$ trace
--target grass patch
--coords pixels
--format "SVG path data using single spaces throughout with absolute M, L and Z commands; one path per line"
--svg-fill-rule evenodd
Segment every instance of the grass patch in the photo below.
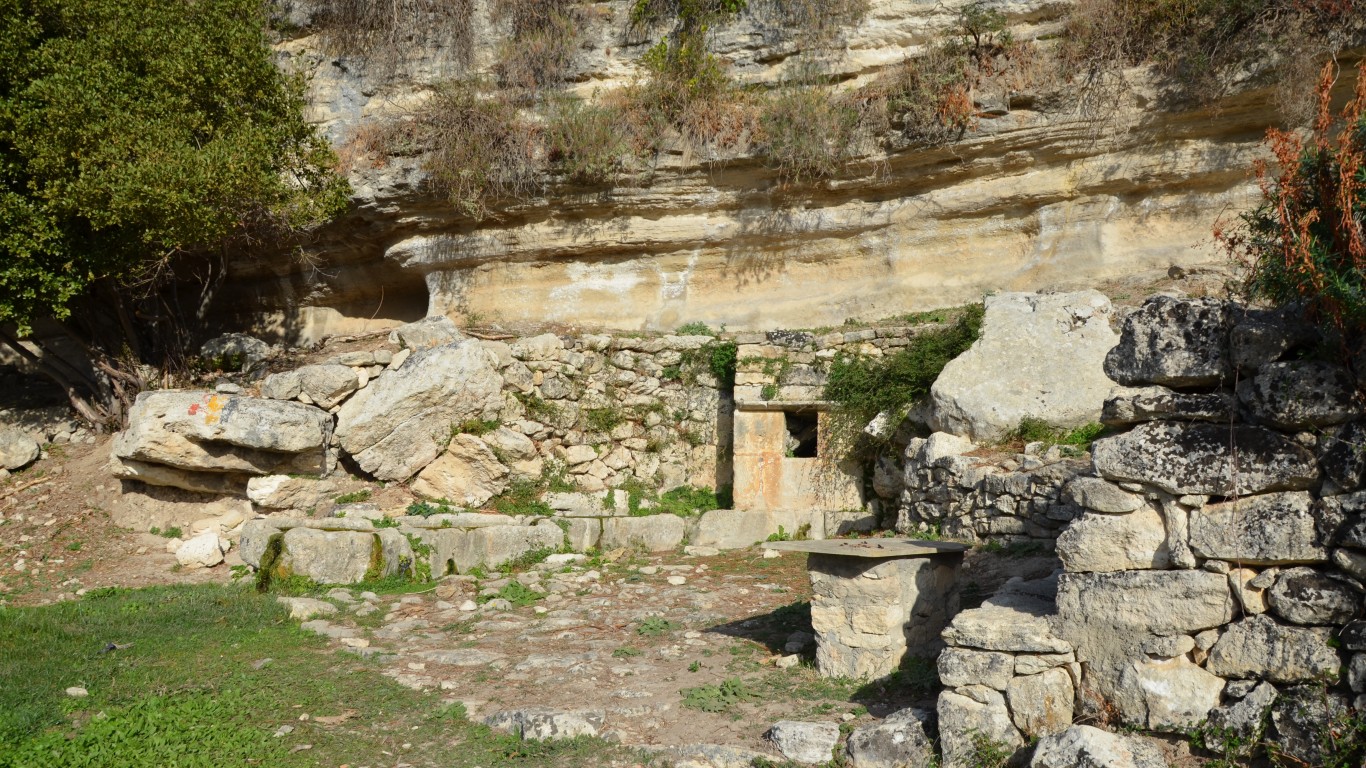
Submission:
M 643 637 L 658 637 L 680 628 L 677 624 L 667 619 L 657 616 L 651 616 L 641 621 L 636 628 L 636 633 Z
M 403 762 L 471 768 L 476 765 L 563 768 L 636 759 L 629 751 L 594 738 L 531 744 L 468 722 L 460 710 L 441 706 L 440 697 L 406 689 L 380 674 L 368 662 L 344 653 L 330 653 L 328 640 L 301 631 L 275 600 L 246 589 L 220 586 L 180 586 L 103 592 L 97 597 L 38 608 L 0 608 L 0 725 L 0 767 L 99 766 L 106 768 L 173 766 L 180 768 L 259 764 L 288 768 L 344 764 L 392 764 L 397 732 L 413 747 L 404 750 Z M 340 715 L 342 703 L 358 712 L 349 722 L 332 726 L 298 719 L 300 714 Z M 76 685 L 89 689 L 89 698 L 69 699 L 62 691 Z M 278 739 L 271 734 L 288 723 L 295 731 Z M 307 743 L 313 748 L 293 753 L 293 747 Z M 273 661 L 256 669 L 252 663 L 268 658 Z M 105 652 L 111 642 L 123 647 Z
M 540 498 L 546 485 L 524 478 L 518 478 L 513 480 L 505 491 L 492 499 L 490 503 L 495 510 L 502 514 L 518 516 L 528 515 L 549 516 L 553 514 L 553 510 Z
M 1055 427 L 1046 421 L 1035 417 L 1026 417 L 1003 439 L 1003 445 L 1014 445 L 1023 446 L 1031 443 L 1040 442 L 1050 447 L 1055 445 L 1089 450 L 1091 443 L 1105 432 L 1106 428 L 1101 424 L 1093 423 L 1070 429 Z
M 504 585 L 496 595 L 479 597 L 477 602 L 486 603 L 495 599 L 505 599 L 515 607 L 527 607 L 544 598 L 544 594 L 531 589 L 520 582 L 514 580 Z
M 368 501 L 372 495 L 371 489 L 364 489 L 359 491 L 343 494 L 335 497 L 334 502 L 338 504 L 343 504 L 360 503 Z

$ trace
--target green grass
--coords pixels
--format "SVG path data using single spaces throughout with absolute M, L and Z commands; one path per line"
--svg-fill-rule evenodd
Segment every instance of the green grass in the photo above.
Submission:
M 240 587 L 181 586 L 101 592 L 98 597 L 38 608 L 0 608 L 0 734 L 0 767 L 133 768 L 263 765 L 290 767 L 350 764 L 393 764 L 399 751 L 403 763 L 454 766 L 524 766 L 528 768 L 606 765 L 613 760 L 641 760 L 626 750 L 595 739 L 527 743 L 468 722 L 460 708 L 445 706 L 439 697 L 402 688 L 359 657 L 331 650 L 327 640 L 299 630 L 273 598 Z M 343 706 L 357 715 L 343 724 L 329 726 L 298 718 L 341 714 Z M 68 698 L 63 689 L 79 685 L 90 690 L 87 698 Z M 277 739 L 272 734 L 285 723 L 295 730 Z M 273 661 L 256 670 L 252 663 L 268 657 Z M 112 642 L 124 648 L 102 652 Z M 305 743 L 312 749 L 290 752 Z
M 1008 443 L 1016 442 L 1025 443 L 1041 442 L 1048 446 L 1055 445 L 1089 449 L 1091 443 L 1107 429 L 1099 423 L 1091 423 L 1070 430 L 1057 427 L 1042 419 L 1033 417 L 1024 417 L 1012 431 L 1007 434 L 1003 442 Z
M 679 628 L 677 624 L 665 618 L 656 616 L 651 616 L 643 620 L 636 628 L 636 633 L 641 636 L 646 637 L 657 637 Z
M 334 499 L 335 503 L 340 504 L 362 503 L 367 501 L 371 498 L 372 494 L 371 490 L 366 489 L 340 495 Z
M 760 694 L 751 689 L 742 678 L 728 678 L 719 684 L 707 685 L 684 689 L 680 692 L 683 697 L 682 706 L 710 713 L 724 712 L 737 704 L 761 698 Z

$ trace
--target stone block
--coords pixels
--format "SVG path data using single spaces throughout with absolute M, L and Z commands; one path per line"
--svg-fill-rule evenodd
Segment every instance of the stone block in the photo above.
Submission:
M 609 518 L 603 521 L 602 547 L 607 550 L 622 547 L 629 549 L 637 549 L 649 552 L 662 552 L 675 550 L 681 546 L 686 530 L 685 520 L 670 514 L 658 514 L 642 517 Z
M 1330 646 L 1332 631 L 1327 628 L 1307 628 L 1282 625 L 1266 615 L 1248 617 L 1231 625 L 1212 648 L 1205 667 L 1209 672 L 1227 678 L 1262 679 L 1277 683 L 1309 682 L 1324 677 L 1335 677 L 1339 672 L 1341 661 L 1336 650 Z
M 934 713 L 925 710 L 910 708 L 893 713 L 881 721 L 856 728 L 850 734 L 846 743 L 846 755 L 850 768 L 929 768 L 937 763 L 934 748 L 925 731 L 924 723 L 934 718 Z
M 1107 479 L 1118 482 L 1137 482 L 1156 486 L 1174 495 L 1201 494 L 1231 496 L 1290 490 L 1304 490 L 1313 486 L 1319 475 L 1315 458 L 1309 451 L 1288 437 L 1260 427 L 1219 425 L 1203 423 L 1152 422 L 1143 424 L 1124 434 L 1098 440 L 1092 445 L 1092 456 L 1097 473 Z M 1235 466 L 1229 443 L 1237 446 L 1239 456 Z
M 1071 676 L 1066 669 L 1054 668 L 1038 674 L 1015 677 L 1009 681 L 1006 691 L 1006 698 L 1014 724 L 1027 737 L 1042 737 L 1063 731 L 1072 724 L 1075 694 Z
M 953 688 L 969 685 L 983 685 L 1003 692 L 1015 674 L 1015 659 L 1011 654 L 991 651 L 981 651 L 963 648 L 949 647 L 940 653 L 937 664 L 940 683 L 946 687 Z
M 1204 506 L 1190 513 L 1190 546 L 1198 556 L 1256 565 L 1325 562 L 1329 552 L 1320 542 L 1312 507 L 1312 497 L 1306 491 L 1260 495 Z
M 321 584 L 349 584 L 363 581 L 372 564 L 377 565 L 380 558 L 378 541 L 373 533 L 341 531 L 324 531 L 307 528 L 293 528 L 284 533 L 282 554 L 276 566 L 281 575 L 299 575 Z
M 696 522 L 691 542 L 703 546 L 711 546 L 721 549 L 736 549 L 748 547 L 765 540 L 771 532 L 769 515 L 765 510 L 720 509 L 704 512 Z
M 1147 569 L 1163 569 L 1172 565 L 1167 540 L 1167 533 L 1162 514 L 1146 504 L 1141 509 L 1123 515 L 1087 513 L 1075 521 L 1058 537 L 1056 547 L 1058 555 L 1068 572 L 1108 572 Z
M 999 692 L 983 686 L 969 686 L 953 691 L 944 691 L 940 693 L 937 705 L 943 768 L 970 768 L 976 764 L 977 740 L 984 739 L 1010 752 L 1024 745 L 1025 741 L 1013 723 L 1003 695 Z
M 1155 384 L 1175 387 L 1214 386 L 1231 377 L 1232 367 L 1228 339 L 1235 319 L 1230 304 L 1214 299 L 1178 299 L 1166 296 L 1154 296 L 1125 318 L 1118 343 L 1105 355 L 1104 372 L 1116 382 L 1128 386 Z

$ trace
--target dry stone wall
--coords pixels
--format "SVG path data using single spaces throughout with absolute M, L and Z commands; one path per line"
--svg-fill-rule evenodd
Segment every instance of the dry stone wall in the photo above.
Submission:
M 1035 737 L 1061 737 L 1075 716 L 1170 734 L 1206 729 L 1216 749 L 1246 750 L 1265 736 L 1296 764 L 1323 765 L 1330 721 L 1366 704 L 1366 621 L 1362 621 L 1366 531 L 1360 387 L 1348 367 L 1308 356 L 1318 337 L 1292 315 L 1252 309 L 1221 301 L 1155 297 L 1125 319 L 1120 342 L 1108 355 L 1105 372 L 1120 384 L 1105 403 L 1105 422 L 1128 430 L 1095 443 L 1091 468 L 1065 485 L 1065 502 L 1083 510 L 1056 540 L 1063 571 L 1045 582 L 1011 584 L 981 607 L 958 614 L 943 636 L 949 647 L 938 659 L 945 690 L 938 701 L 945 768 L 970 764 L 973 732 L 1014 748 Z

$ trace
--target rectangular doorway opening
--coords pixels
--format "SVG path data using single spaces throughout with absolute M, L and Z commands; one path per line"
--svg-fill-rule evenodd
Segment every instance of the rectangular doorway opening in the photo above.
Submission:
M 819 433 L 819 424 L 818 413 L 812 409 L 801 411 L 788 411 L 784 412 L 786 430 L 785 455 L 794 458 L 814 458 L 818 457 Z

